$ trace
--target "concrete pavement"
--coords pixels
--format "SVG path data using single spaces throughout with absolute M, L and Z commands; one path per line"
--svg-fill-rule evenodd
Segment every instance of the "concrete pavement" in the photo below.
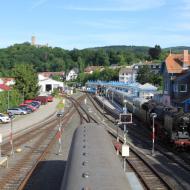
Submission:
M 55 98 L 53 102 L 49 102 L 48 104 L 40 106 L 40 108 L 34 112 L 33 112 L 30 114 L 20 116 L 16 116 L 16 118 L 17 119 L 13 120 L 13 133 L 17 132 L 20 130 L 22 130 L 30 127 L 31 126 L 43 121 L 44 120 L 50 118 L 50 116 L 51 116 L 56 113 L 57 108 L 56 107 L 60 100 Z M 12 123 L 8 123 L 6 124 L 0 124 L 0 132 L 3 136 L 3 138 L 5 138 L 10 134 L 11 124 Z

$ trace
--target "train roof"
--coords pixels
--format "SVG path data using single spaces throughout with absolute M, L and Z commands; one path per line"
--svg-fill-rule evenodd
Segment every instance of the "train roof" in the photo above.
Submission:
M 134 104 L 138 104 L 141 105 L 149 101 L 148 99 L 142 98 L 134 98 L 133 100 Z
M 126 176 L 122 168 L 121 163 L 115 152 L 115 150 L 110 137 L 102 126 L 94 123 L 83 125 L 76 129 L 73 138 L 68 160 L 64 177 L 61 189 L 68 190 L 90 189 L 113 190 L 119 189 L 121 190 L 132 189 Z

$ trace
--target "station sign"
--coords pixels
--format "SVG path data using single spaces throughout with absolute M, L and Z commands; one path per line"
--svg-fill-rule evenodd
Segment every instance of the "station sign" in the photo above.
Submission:
M 132 114 L 130 113 L 126 113 L 124 114 L 120 114 L 120 116 L 119 120 L 121 124 L 131 124 L 132 122 Z

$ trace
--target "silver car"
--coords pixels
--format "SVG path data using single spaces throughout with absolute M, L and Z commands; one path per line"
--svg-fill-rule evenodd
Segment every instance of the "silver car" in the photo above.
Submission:
M 19 108 L 11 108 L 7 110 L 8 115 L 9 114 L 16 115 L 26 115 L 27 113 L 28 112 Z

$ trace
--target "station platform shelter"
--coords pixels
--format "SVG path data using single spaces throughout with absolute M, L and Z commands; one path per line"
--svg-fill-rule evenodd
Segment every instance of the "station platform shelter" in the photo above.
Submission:
M 154 86 L 148 83 L 147 83 L 143 85 L 139 83 L 135 82 L 127 82 L 127 83 L 115 81 L 108 81 L 110 82 L 102 81 L 87 81 L 86 86 L 86 90 L 91 93 L 98 94 L 102 94 L 106 95 L 106 91 L 111 88 L 125 92 L 134 96 L 144 98 L 149 97 L 153 97 L 154 95 L 157 91 L 157 87 Z

